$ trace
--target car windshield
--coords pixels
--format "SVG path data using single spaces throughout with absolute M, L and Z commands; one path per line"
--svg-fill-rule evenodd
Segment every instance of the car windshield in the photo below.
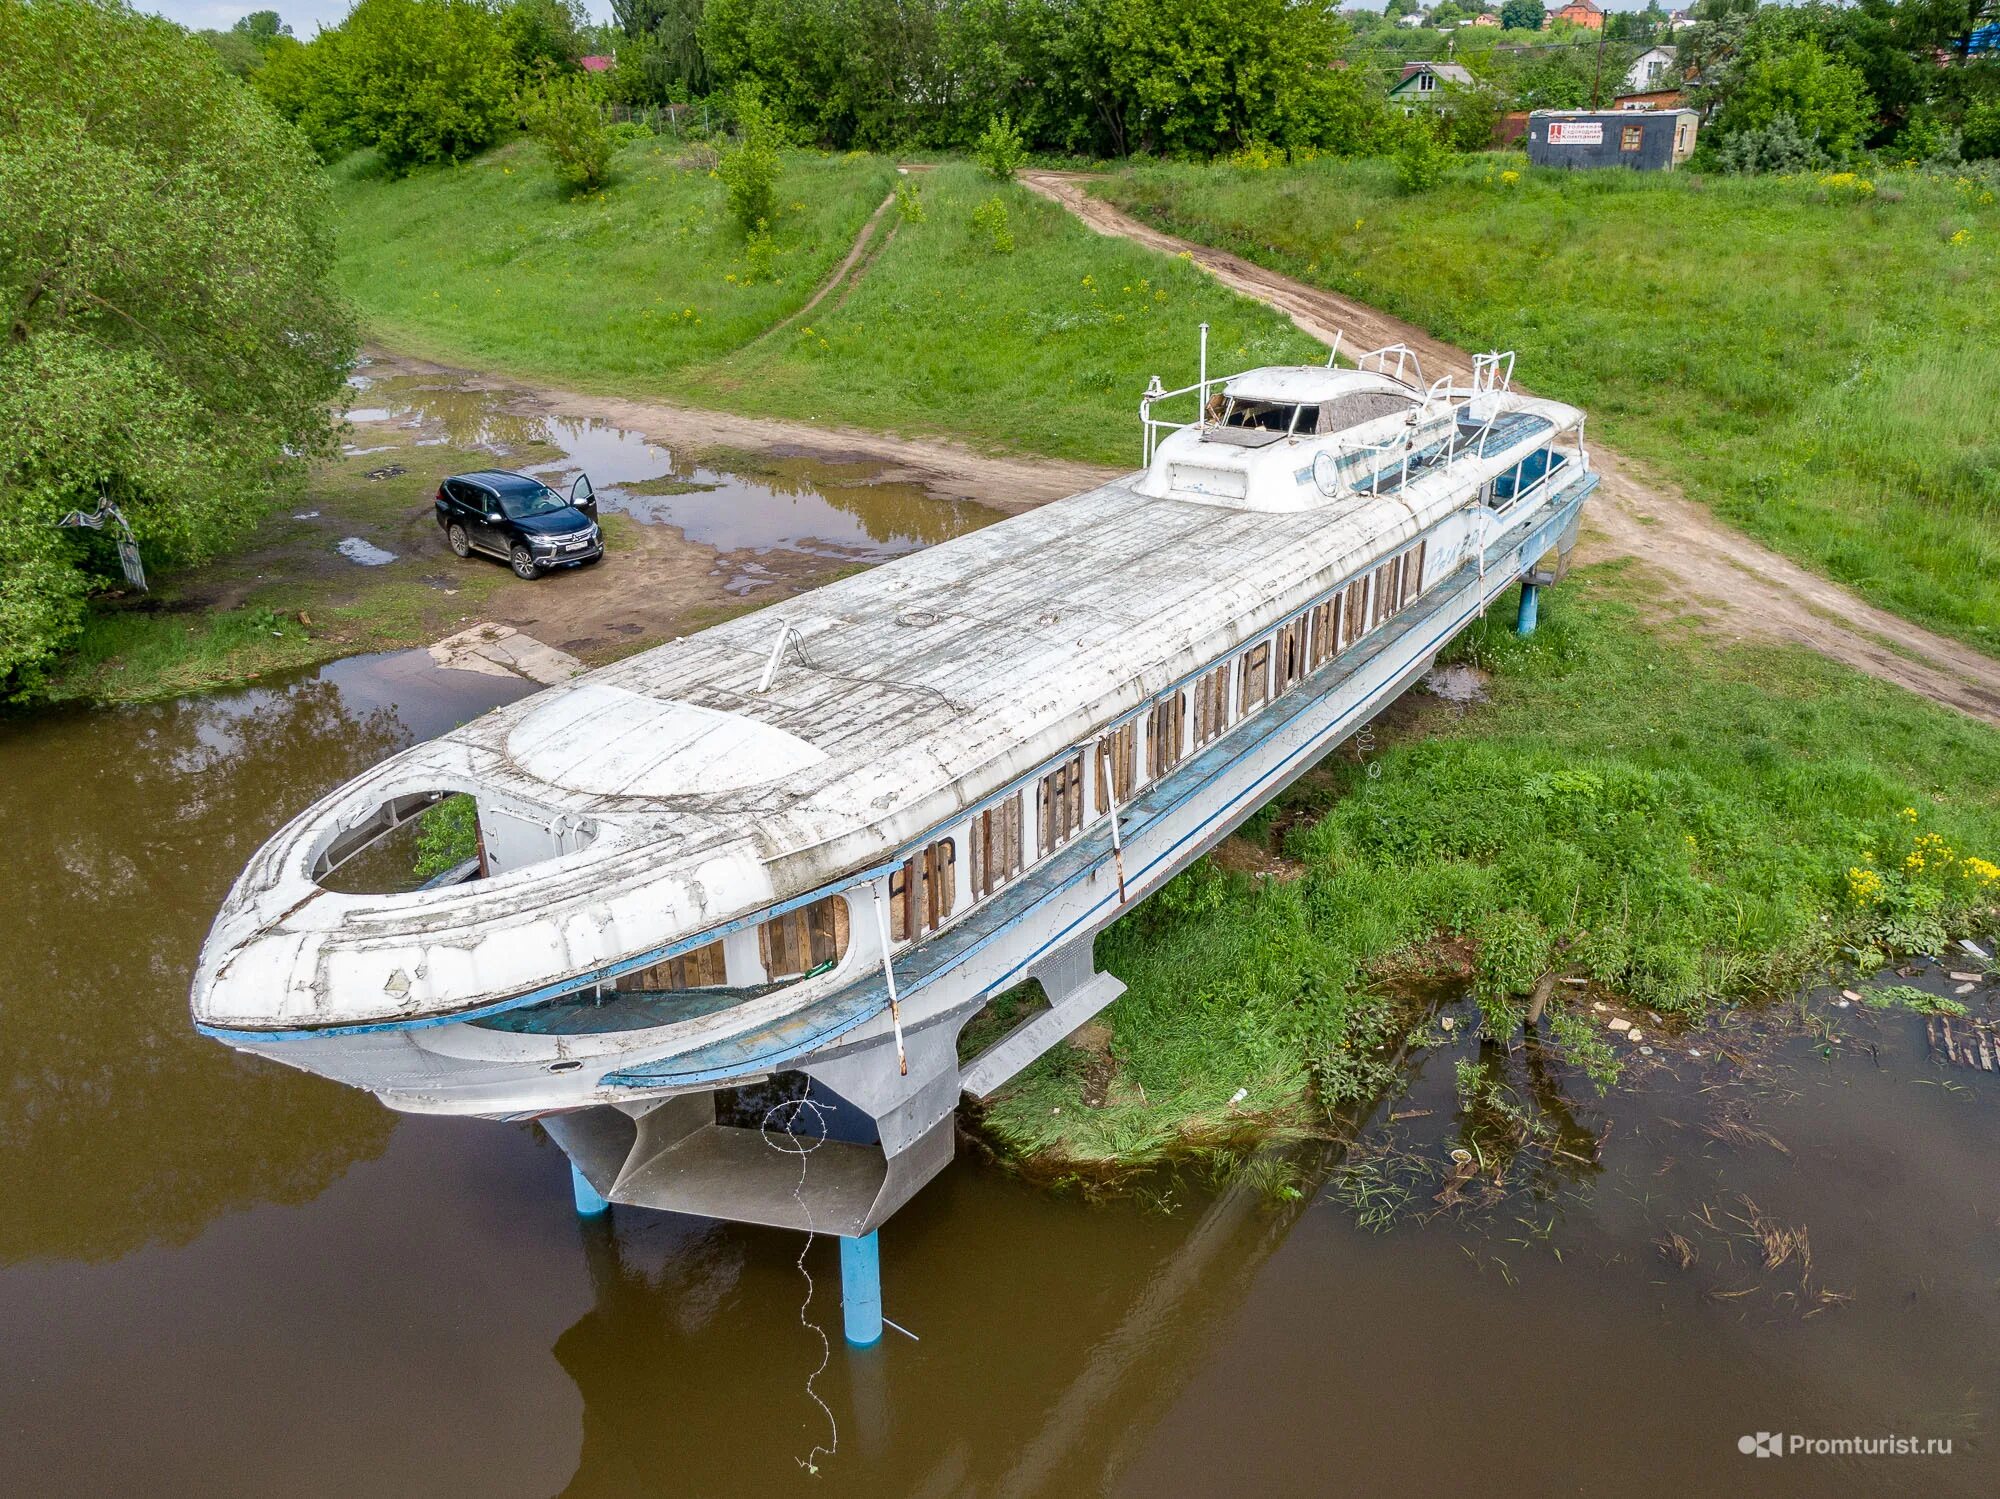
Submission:
M 503 511 L 508 518 L 519 520 L 546 514 L 567 507 L 568 501 L 546 486 L 528 481 L 499 491 Z

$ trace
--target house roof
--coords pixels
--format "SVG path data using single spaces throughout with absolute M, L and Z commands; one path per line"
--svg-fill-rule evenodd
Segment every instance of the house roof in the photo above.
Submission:
M 1418 61 L 1406 63 L 1395 87 L 1399 88 L 1410 79 L 1421 74 L 1427 73 L 1448 82 L 1470 86 L 1476 81 L 1466 68 L 1459 64 Z
M 611 70 L 615 64 L 615 58 L 609 55 L 588 55 L 579 59 L 579 66 L 586 71 L 595 72 L 605 72 Z

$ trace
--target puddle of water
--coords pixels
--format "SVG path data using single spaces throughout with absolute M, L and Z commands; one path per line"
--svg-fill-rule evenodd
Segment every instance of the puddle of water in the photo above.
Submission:
M 939 500 L 913 484 L 870 482 L 870 464 L 799 457 L 780 458 L 768 472 L 742 473 L 696 462 L 634 431 L 596 420 L 563 418 L 526 410 L 520 393 L 467 389 L 418 375 L 372 379 L 368 387 L 381 404 L 350 414 L 354 420 L 395 421 L 446 434 L 419 440 L 483 450 L 561 490 L 579 473 L 589 473 L 604 509 L 649 524 L 673 526 L 691 541 L 723 553 L 716 570 L 728 592 L 742 595 L 776 581 L 780 573 L 751 559 L 778 553 L 822 560 L 873 561 L 920 549 L 998 520 L 1002 513 L 970 501 Z
M 349 536 L 337 543 L 336 548 L 343 556 L 362 566 L 381 566 L 395 561 L 398 555 L 357 536 Z

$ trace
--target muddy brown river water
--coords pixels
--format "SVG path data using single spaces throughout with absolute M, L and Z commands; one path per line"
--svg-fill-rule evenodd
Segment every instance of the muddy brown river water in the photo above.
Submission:
M 837 1451 L 799 1462 L 832 1435 L 804 1388 L 821 1346 L 801 1320 L 798 1236 L 618 1209 L 606 1224 L 573 1217 L 564 1159 L 534 1128 L 396 1116 L 338 1086 L 238 1056 L 191 1033 L 185 1003 L 190 964 L 225 888 L 260 841 L 308 801 L 390 750 L 490 708 L 527 684 L 434 668 L 419 652 L 348 660 L 296 681 L 153 705 L 0 722 L 0 773 L 11 836 L 0 884 L 13 958 L 0 1006 L 0 1492 L 9 1495 L 976 1495 L 1993 1494 L 2000 1395 L 2000 1076 L 1943 1068 L 1906 1012 L 1835 1012 L 1832 1043 L 1756 1021 L 1664 1048 L 1644 1083 L 1602 1101 L 1568 1083 L 1539 1102 L 1603 1148 L 1494 1203 L 1437 1212 L 1427 1189 L 1379 1230 L 1358 1222 L 1354 1168 L 1310 1157 L 1296 1202 L 1169 1179 L 1108 1204 L 1036 1188 L 967 1153 L 882 1232 L 886 1312 L 912 1334 L 857 1353 L 839 1344 L 835 1254 L 823 1241 L 806 1255 L 834 1355 L 818 1386 L 837 1422 Z M 1455 1042 L 1428 1052 L 1368 1121 L 1368 1151 L 1438 1158 L 1453 1127 Z M 1950 1455 L 1747 1455 L 1738 1444 L 1757 1433 L 1950 1441 Z M 1809 1251 L 1769 1268 L 1751 1224 L 1807 1230 Z

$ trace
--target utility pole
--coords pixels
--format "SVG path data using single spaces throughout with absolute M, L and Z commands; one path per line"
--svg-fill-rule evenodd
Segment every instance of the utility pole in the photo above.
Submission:
M 1604 51 L 1606 39 L 1603 24 L 1599 25 L 1599 41 L 1596 58 L 1596 65 L 1592 93 L 1592 110 L 1601 108 L 1601 85 Z

